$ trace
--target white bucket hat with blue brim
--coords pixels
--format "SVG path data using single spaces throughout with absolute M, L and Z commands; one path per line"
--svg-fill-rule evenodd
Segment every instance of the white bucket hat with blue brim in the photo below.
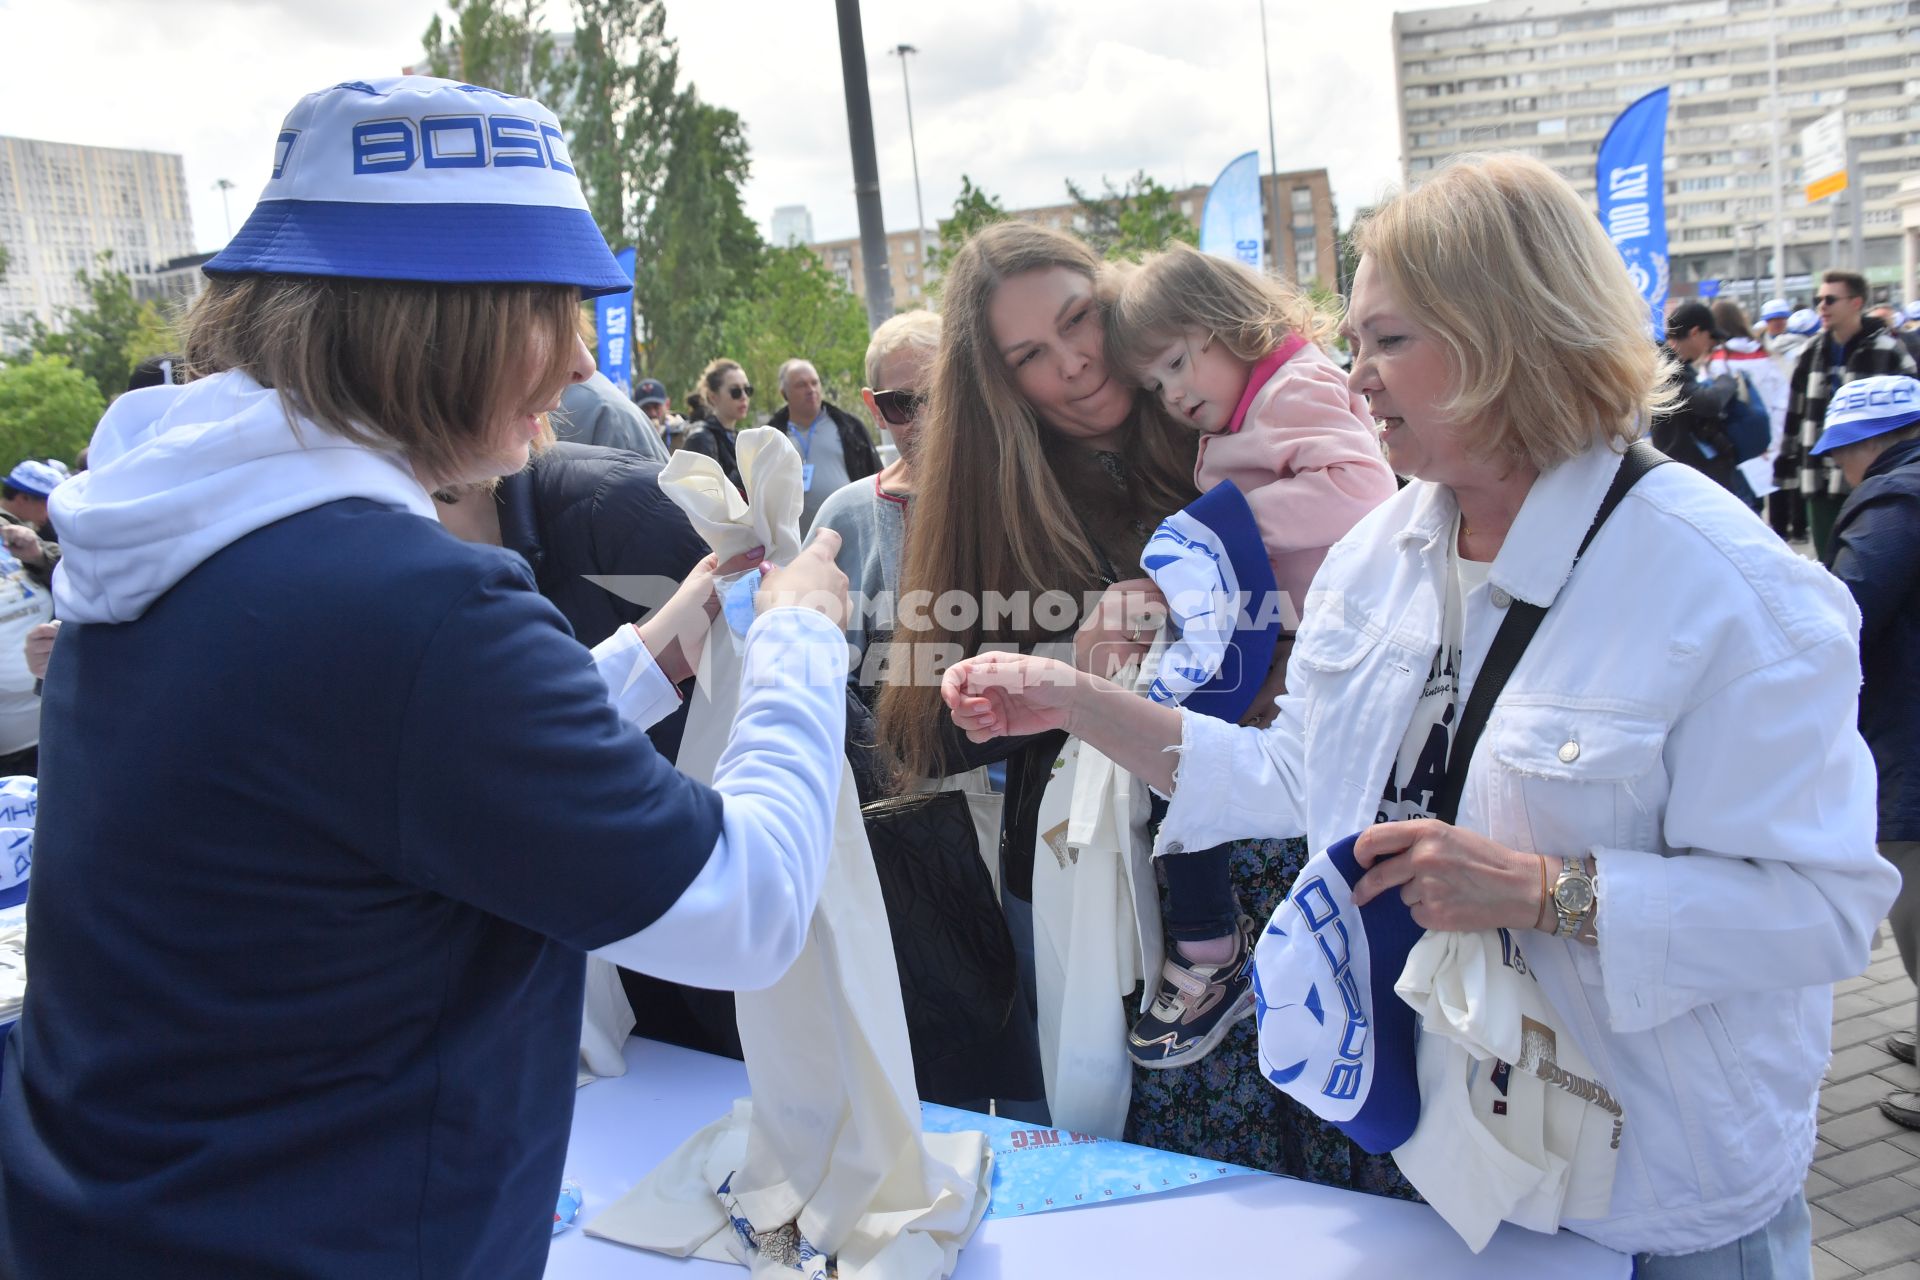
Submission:
M 1920 381 L 1905 375 L 1882 375 L 1858 379 L 1843 386 L 1832 396 L 1827 407 L 1822 434 L 1809 453 L 1816 456 L 1920 422 Z
M 1791 316 L 1793 309 L 1785 299 L 1773 298 L 1764 302 L 1760 310 L 1760 319 L 1765 320 L 1771 320 L 1777 318 L 1784 319 Z
M 404 76 L 343 83 L 301 98 L 277 134 L 272 172 L 258 204 L 230 243 L 203 266 L 210 276 L 268 274 L 442 283 L 571 285 L 588 298 L 632 289 L 589 212 L 559 124 L 553 113 L 531 99 L 444 79 Z

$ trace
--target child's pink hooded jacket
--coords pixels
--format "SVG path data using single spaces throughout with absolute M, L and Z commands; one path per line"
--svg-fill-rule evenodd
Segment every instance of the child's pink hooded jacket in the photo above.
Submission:
M 1259 526 L 1277 583 L 1294 610 L 1281 618 L 1289 630 L 1296 628 L 1309 586 L 1328 549 L 1370 511 L 1397 491 L 1394 477 L 1384 459 L 1375 426 L 1364 399 L 1350 390 L 1345 373 L 1317 346 L 1297 336 L 1254 365 L 1245 393 L 1224 431 L 1201 436 L 1195 480 L 1203 493 L 1223 480 L 1232 480 L 1245 496 Z

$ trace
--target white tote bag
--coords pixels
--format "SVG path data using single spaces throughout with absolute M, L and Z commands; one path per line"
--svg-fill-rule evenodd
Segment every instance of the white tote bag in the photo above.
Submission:
M 752 1096 L 698 1134 L 625 1197 L 588 1223 L 590 1234 L 667 1253 L 744 1261 L 758 1274 L 819 1271 L 829 1254 L 849 1280 L 931 1280 L 948 1274 L 986 1208 L 991 1152 L 982 1133 L 924 1134 L 885 909 L 850 776 L 843 765 L 831 863 L 804 950 L 789 972 L 769 989 L 737 995 L 737 1017 Z M 663 486 L 723 558 L 762 544 L 776 563 L 798 551 L 799 456 L 780 432 L 757 428 L 741 434 L 739 457 L 749 496 L 741 502 L 710 459 L 682 451 L 662 474 Z M 709 635 L 700 678 L 708 694 L 692 706 L 680 760 L 682 771 L 709 781 L 737 706 L 739 660 L 732 633 L 720 625 Z
M 1124 999 L 1145 979 L 1149 1001 L 1163 961 L 1163 938 L 1148 837 L 1149 788 L 1077 738 L 1066 743 L 1042 798 L 1034 854 L 1033 905 L 1038 1031 L 1047 1102 L 1056 1127 L 1112 1139 L 1122 1138 L 1131 1092 L 1132 1064 L 1126 1048 L 1128 1021 Z

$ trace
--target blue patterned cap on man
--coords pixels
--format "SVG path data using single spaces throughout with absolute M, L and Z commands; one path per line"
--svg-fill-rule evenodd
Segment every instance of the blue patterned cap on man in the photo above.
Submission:
M 1905 375 L 1883 375 L 1857 379 L 1842 386 L 1829 400 L 1822 433 L 1810 454 L 1819 455 L 1920 422 L 1920 381 Z
M 13 489 L 42 498 L 49 496 L 55 487 L 68 478 L 64 468 L 57 468 L 49 462 L 26 460 L 17 464 L 5 478 L 5 483 Z
M 1808 336 L 1820 332 L 1821 322 L 1816 312 L 1810 309 L 1804 308 L 1792 312 L 1788 320 L 1788 331 L 1799 335 Z
M 280 274 L 445 283 L 571 284 L 590 297 L 631 289 L 589 212 L 556 117 L 538 102 L 489 89 L 431 77 L 405 76 L 344 83 L 306 96 L 289 112 L 277 136 L 270 179 L 242 229 L 203 269 L 210 275 Z

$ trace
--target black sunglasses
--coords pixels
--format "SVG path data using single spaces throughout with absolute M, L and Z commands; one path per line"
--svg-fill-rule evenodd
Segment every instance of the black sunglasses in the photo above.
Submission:
M 754 389 L 750 383 L 728 387 L 727 391 L 730 398 L 737 400 L 749 398 L 753 395 Z
M 874 402 L 884 419 L 891 425 L 905 425 L 917 418 L 927 402 L 927 393 L 902 390 L 881 390 L 873 393 Z
M 1842 301 L 1852 300 L 1851 295 L 1823 295 L 1816 296 L 1815 301 L 1816 306 L 1825 305 L 1838 306 Z

